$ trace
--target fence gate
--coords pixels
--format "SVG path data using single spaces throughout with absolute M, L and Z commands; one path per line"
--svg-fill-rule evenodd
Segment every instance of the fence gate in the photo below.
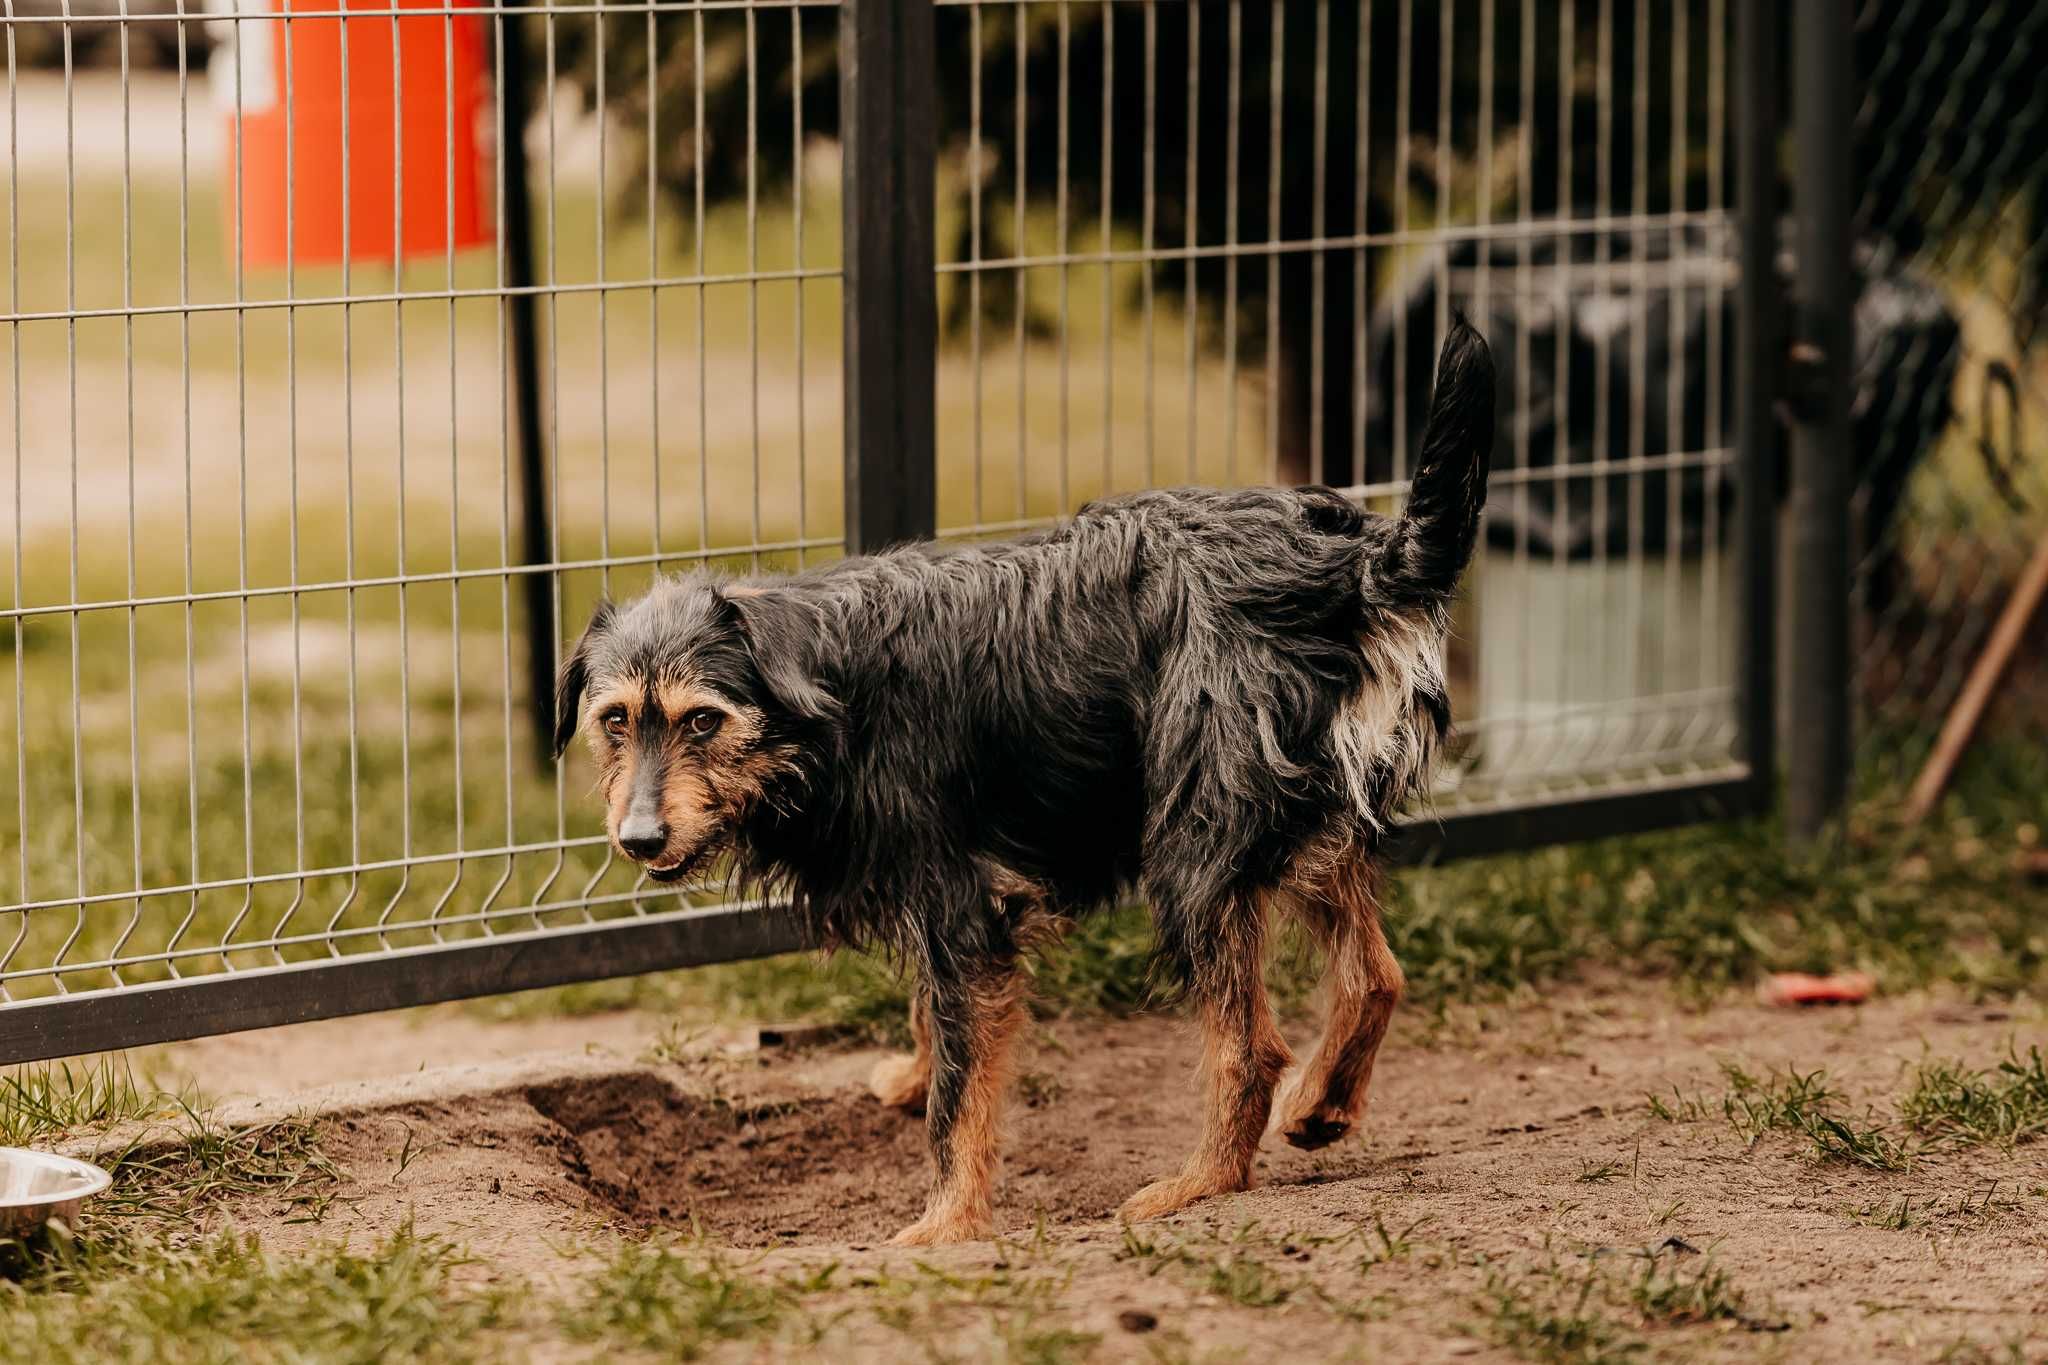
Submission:
M 1463 308 L 1493 340 L 1504 389 L 1487 536 L 1461 611 L 1452 677 L 1465 748 L 1409 831 L 1410 857 L 1481 853 L 1756 809 L 1771 771 L 1769 410 L 1773 223 L 1736 206 L 1772 204 L 1775 125 L 1762 0 L 1089 0 L 598 0 L 570 5 L 244 0 L 207 20 L 83 15 L 18 0 L 6 12 L 8 562 L 0 738 L 0 1063 L 789 950 L 792 930 L 765 908 L 655 887 L 607 851 L 581 757 L 556 766 L 534 752 L 549 667 L 598 594 L 631 595 L 663 569 L 790 570 L 922 535 L 968 539 L 1045 523 L 1104 493 L 1164 483 L 1316 479 L 1388 511 L 1401 499 L 1440 331 Z

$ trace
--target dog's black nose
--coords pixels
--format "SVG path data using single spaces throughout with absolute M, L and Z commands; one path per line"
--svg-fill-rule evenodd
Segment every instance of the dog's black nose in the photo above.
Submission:
M 646 861 L 659 855 L 667 846 L 669 832 L 666 826 L 652 820 L 642 821 L 629 820 L 620 827 L 619 844 L 627 855 L 638 861 Z

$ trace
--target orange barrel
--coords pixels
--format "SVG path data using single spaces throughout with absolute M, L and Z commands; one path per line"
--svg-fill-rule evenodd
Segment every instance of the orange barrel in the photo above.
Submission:
M 238 219 L 243 263 L 251 267 L 393 259 L 395 254 L 428 255 L 493 241 L 489 207 L 483 200 L 488 145 L 480 18 L 449 14 L 465 0 L 224 0 L 236 17 L 213 21 L 222 44 L 208 64 L 213 100 L 227 118 L 227 138 L 221 170 L 228 253 L 234 255 Z M 369 10 L 369 14 L 338 17 L 341 10 Z M 393 14 L 393 10 L 428 10 L 419 16 Z M 325 17 L 284 18 L 297 11 Z

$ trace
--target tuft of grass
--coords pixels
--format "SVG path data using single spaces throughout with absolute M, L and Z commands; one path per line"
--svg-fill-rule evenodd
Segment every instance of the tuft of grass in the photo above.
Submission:
M 1794 1068 L 1757 1077 L 1731 1061 L 1721 1065 L 1728 1087 L 1721 1100 L 1721 1112 L 1735 1133 L 1751 1148 L 1768 1132 L 1789 1132 L 1807 1139 L 1816 1158 L 1890 1172 L 1905 1169 L 1917 1153 L 1984 1145 L 2010 1147 L 2048 1132 L 2048 1066 L 2037 1044 L 2023 1056 L 2014 1050 L 1992 1070 L 1980 1069 L 1958 1060 L 1937 1059 L 1922 1064 L 1896 1107 L 1896 1122 L 1882 1121 L 1871 1111 L 1859 1118 L 1843 1113 L 1844 1096 L 1829 1084 L 1822 1070 L 1803 1073 Z M 1668 1122 L 1696 1122 L 1708 1116 L 1705 1101 L 1685 1097 L 1674 1088 L 1671 1101 L 1647 1095 L 1651 1115 Z M 1885 1226 L 1906 1227 L 1908 1215 L 1901 1200 L 1894 1223 L 1884 1223 L 1869 1209 L 1853 1216 Z M 1597 1178 L 1591 1166 L 1581 1180 Z
M 1699 1096 L 1686 1097 L 1674 1086 L 1669 1101 L 1654 1093 L 1645 1093 L 1646 1106 L 1653 1117 L 1669 1123 L 1686 1123 L 1702 1121 L 1709 1115 L 1705 1105 Z
M 1891 1172 L 1904 1170 L 1910 1164 L 1911 1152 L 1877 1123 L 1859 1125 L 1831 1115 L 1816 1116 L 1805 1132 L 1819 1159 L 1866 1167 L 1875 1170 Z
M 1295 1286 L 1279 1275 L 1263 1260 L 1248 1254 L 1237 1252 L 1222 1255 L 1209 1262 L 1204 1283 L 1208 1291 L 1229 1302 L 1244 1307 L 1264 1309 L 1283 1305 L 1293 1294 Z
M 1909 1163 L 1912 1151 L 1871 1114 L 1857 1120 L 1839 1111 L 1844 1097 L 1829 1085 L 1822 1070 L 1803 1073 L 1793 1068 L 1756 1077 L 1734 1062 L 1723 1062 L 1722 1068 L 1728 1087 L 1720 1102 L 1723 1116 L 1741 1140 L 1752 1148 L 1768 1133 L 1787 1132 L 1805 1138 L 1816 1158 L 1885 1171 L 1904 1170 Z M 1651 1096 L 1651 1113 L 1667 1121 L 1696 1121 L 1707 1114 L 1704 1102 L 1679 1098 L 1674 1090 L 1675 1107 Z
M 1778 1330 L 1783 1324 L 1754 1316 L 1744 1293 L 1725 1272 L 1707 1258 L 1688 1268 L 1682 1258 L 1651 1255 L 1637 1275 L 1621 1276 L 1593 1260 L 1573 1267 L 1551 1251 L 1541 1264 L 1520 1266 L 1489 1264 L 1475 1306 L 1482 1316 L 1466 1328 L 1527 1359 L 1560 1365 L 1587 1365 L 1635 1358 L 1653 1349 L 1648 1333 L 1730 1322 L 1753 1331 Z
M 741 1273 L 714 1252 L 695 1253 L 662 1240 L 624 1246 L 608 1265 L 586 1284 L 583 1296 L 564 1310 L 560 1324 L 572 1339 L 588 1342 L 625 1343 L 672 1359 L 697 1360 L 719 1343 L 762 1339 L 777 1331 L 796 1301 L 788 1288 L 774 1281 Z
M 1729 1086 L 1721 1102 L 1724 1116 L 1746 1144 L 1753 1146 L 1765 1133 L 1784 1130 L 1804 1131 L 1842 1097 L 1827 1084 L 1823 1070 L 1802 1073 L 1789 1066 L 1784 1073 L 1753 1076 L 1736 1063 L 1723 1061 L 1722 1072 Z
M 452 1273 L 467 1260 L 456 1246 L 406 1227 L 364 1253 L 332 1246 L 306 1256 L 281 1260 L 232 1230 L 176 1250 L 157 1245 L 114 1252 L 82 1246 L 59 1246 L 22 1280 L 0 1279 L 0 1316 L 9 1326 L 0 1336 L 0 1363 L 79 1365 L 114 1360 L 147 1360 L 172 1365 L 233 1360 L 315 1360 L 350 1365 L 402 1359 L 444 1365 L 503 1358 L 504 1346 L 488 1334 L 511 1324 L 508 1289 L 464 1287 Z
M 294 1117 L 246 1127 L 222 1127 L 199 1111 L 187 1110 L 186 1125 L 174 1143 L 132 1148 L 106 1162 L 115 1182 L 100 1204 L 101 1216 L 185 1221 L 231 1199 L 266 1198 L 295 1210 L 297 1220 L 318 1221 L 332 1202 L 341 1183 L 341 1173 L 321 1149 L 322 1132 L 316 1124 Z
M 1648 1345 L 1611 1317 L 1597 1294 L 1604 1290 L 1603 1277 L 1591 1266 L 1572 1274 L 1553 1264 L 1539 1271 L 1519 1275 L 1499 1267 L 1489 1267 L 1476 1306 L 1481 1315 L 1476 1333 L 1526 1359 L 1553 1365 L 1596 1365 L 1633 1358 L 1646 1350 Z
M 1899 1107 L 1900 1117 L 1929 1149 L 1995 1144 L 2007 1149 L 2048 1132 L 2048 1071 L 2038 1044 L 2023 1057 L 2015 1050 L 1992 1071 L 1981 1071 L 1953 1061 L 1934 1061 L 1921 1066 Z
M 993 1358 L 1016 1365 L 1062 1365 L 1087 1360 L 1101 1340 L 1100 1335 L 1057 1326 L 1034 1325 L 1021 1315 L 1010 1315 L 999 1320 L 996 1327 L 996 1339 L 1001 1351 Z
M 1725 1272 L 1706 1260 L 1691 1272 L 1665 1269 L 1662 1258 L 1653 1257 L 1628 1288 L 1628 1301 L 1646 1321 L 1667 1325 L 1683 1325 L 1727 1320 L 1747 1322 L 1745 1297 Z
M 1373 1212 L 1373 1225 L 1370 1236 L 1363 1239 L 1366 1243 L 1366 1250 L 1357 1267 L 1363 1273 L 1377 1265 L 1407 1260 L 1413 1255 L 1416 1243 L 1415 1234 L 1432 1219 L 1433 1215 L 1424 1215 L 1414 1220 L 1398 1232 L 1390 1232 L 1380 1211 L 1376 1207 Z
M 1845 1215 L 1855 1222 L 1884 1230 L 1903 1231 L 1924 1220 L 1924 1215 L 1913 1208 L 1910 1196 L 1902 1196 L 1887 1204 L 1872 1204 L 1845 1210 Z
M 1885 1230 L 1902 1231 L 1916 1227 L 1941 1225 L 1953 1228 L 1980 1226 L 2022 1214 L 2024 1207 L 2020 1199 L 1999 1193 L 1999 1182 L 1993 1181 L 1980 1190 L 1964 1192 L 1947 1201 L 1938 1196 L 1920 1198 L 1917 1202 L 1909 1196 L 1842 1210 L 1843 1216 L 1856 1223 Z
M 1965 1337 L 1958 1337 L 1946 1345 L 1933 1359 L 1941 1365 L 2029 1365 L 2031 1344 L 2025 1337 L 2014 1337 L 1994 1346 L 1987 1345 Z
M 88 1062 L 23 1067 L 0 1075 L 0 1146 L 26 1146 L 84 1129 L 99 1128 L 160 1113 L 177 1103 L 174 1096 L 137 1082 L 125 1058 L 106 1058 Z

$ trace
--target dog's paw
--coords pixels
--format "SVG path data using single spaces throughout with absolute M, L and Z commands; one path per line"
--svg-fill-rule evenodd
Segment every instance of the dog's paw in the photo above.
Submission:
M 1353 1120 L 1330 1106 L 1324 1105 L 1300 1114 L 1284 1116 L 1278 1131 L 1289 1145 L 1302 1150 L 1318 1150 L 1328 1146 L 1350 1133 L 1354 1125 Z
M 869 1081 L 870 1092 L 884 1105 L 914 1113 L 922 1112 L 925 1106 L 929 1087 L 928 1070 L 917 1057 L 907 1054 L 898 1054 L 883 1058 L 873 1068 Z
M 1144 1187 L 1124 1202 L 1118 1213 L 1119 1220 L 1125 1222 L 1145 1221 L 1175 1213 L 1203 1199 L 1217 1195 L 1237 1192 L 1246 1187 L 1246 1183 L 1207 1179 L 1182 1174 L 1157 1181 Z
M 889 1244 L 897 1246 L 928 1246 L 987 1239 L 993 1235 L 992 1218 L 966 1215 L 927 1212 L 924 1216 L 892 1237 Z

